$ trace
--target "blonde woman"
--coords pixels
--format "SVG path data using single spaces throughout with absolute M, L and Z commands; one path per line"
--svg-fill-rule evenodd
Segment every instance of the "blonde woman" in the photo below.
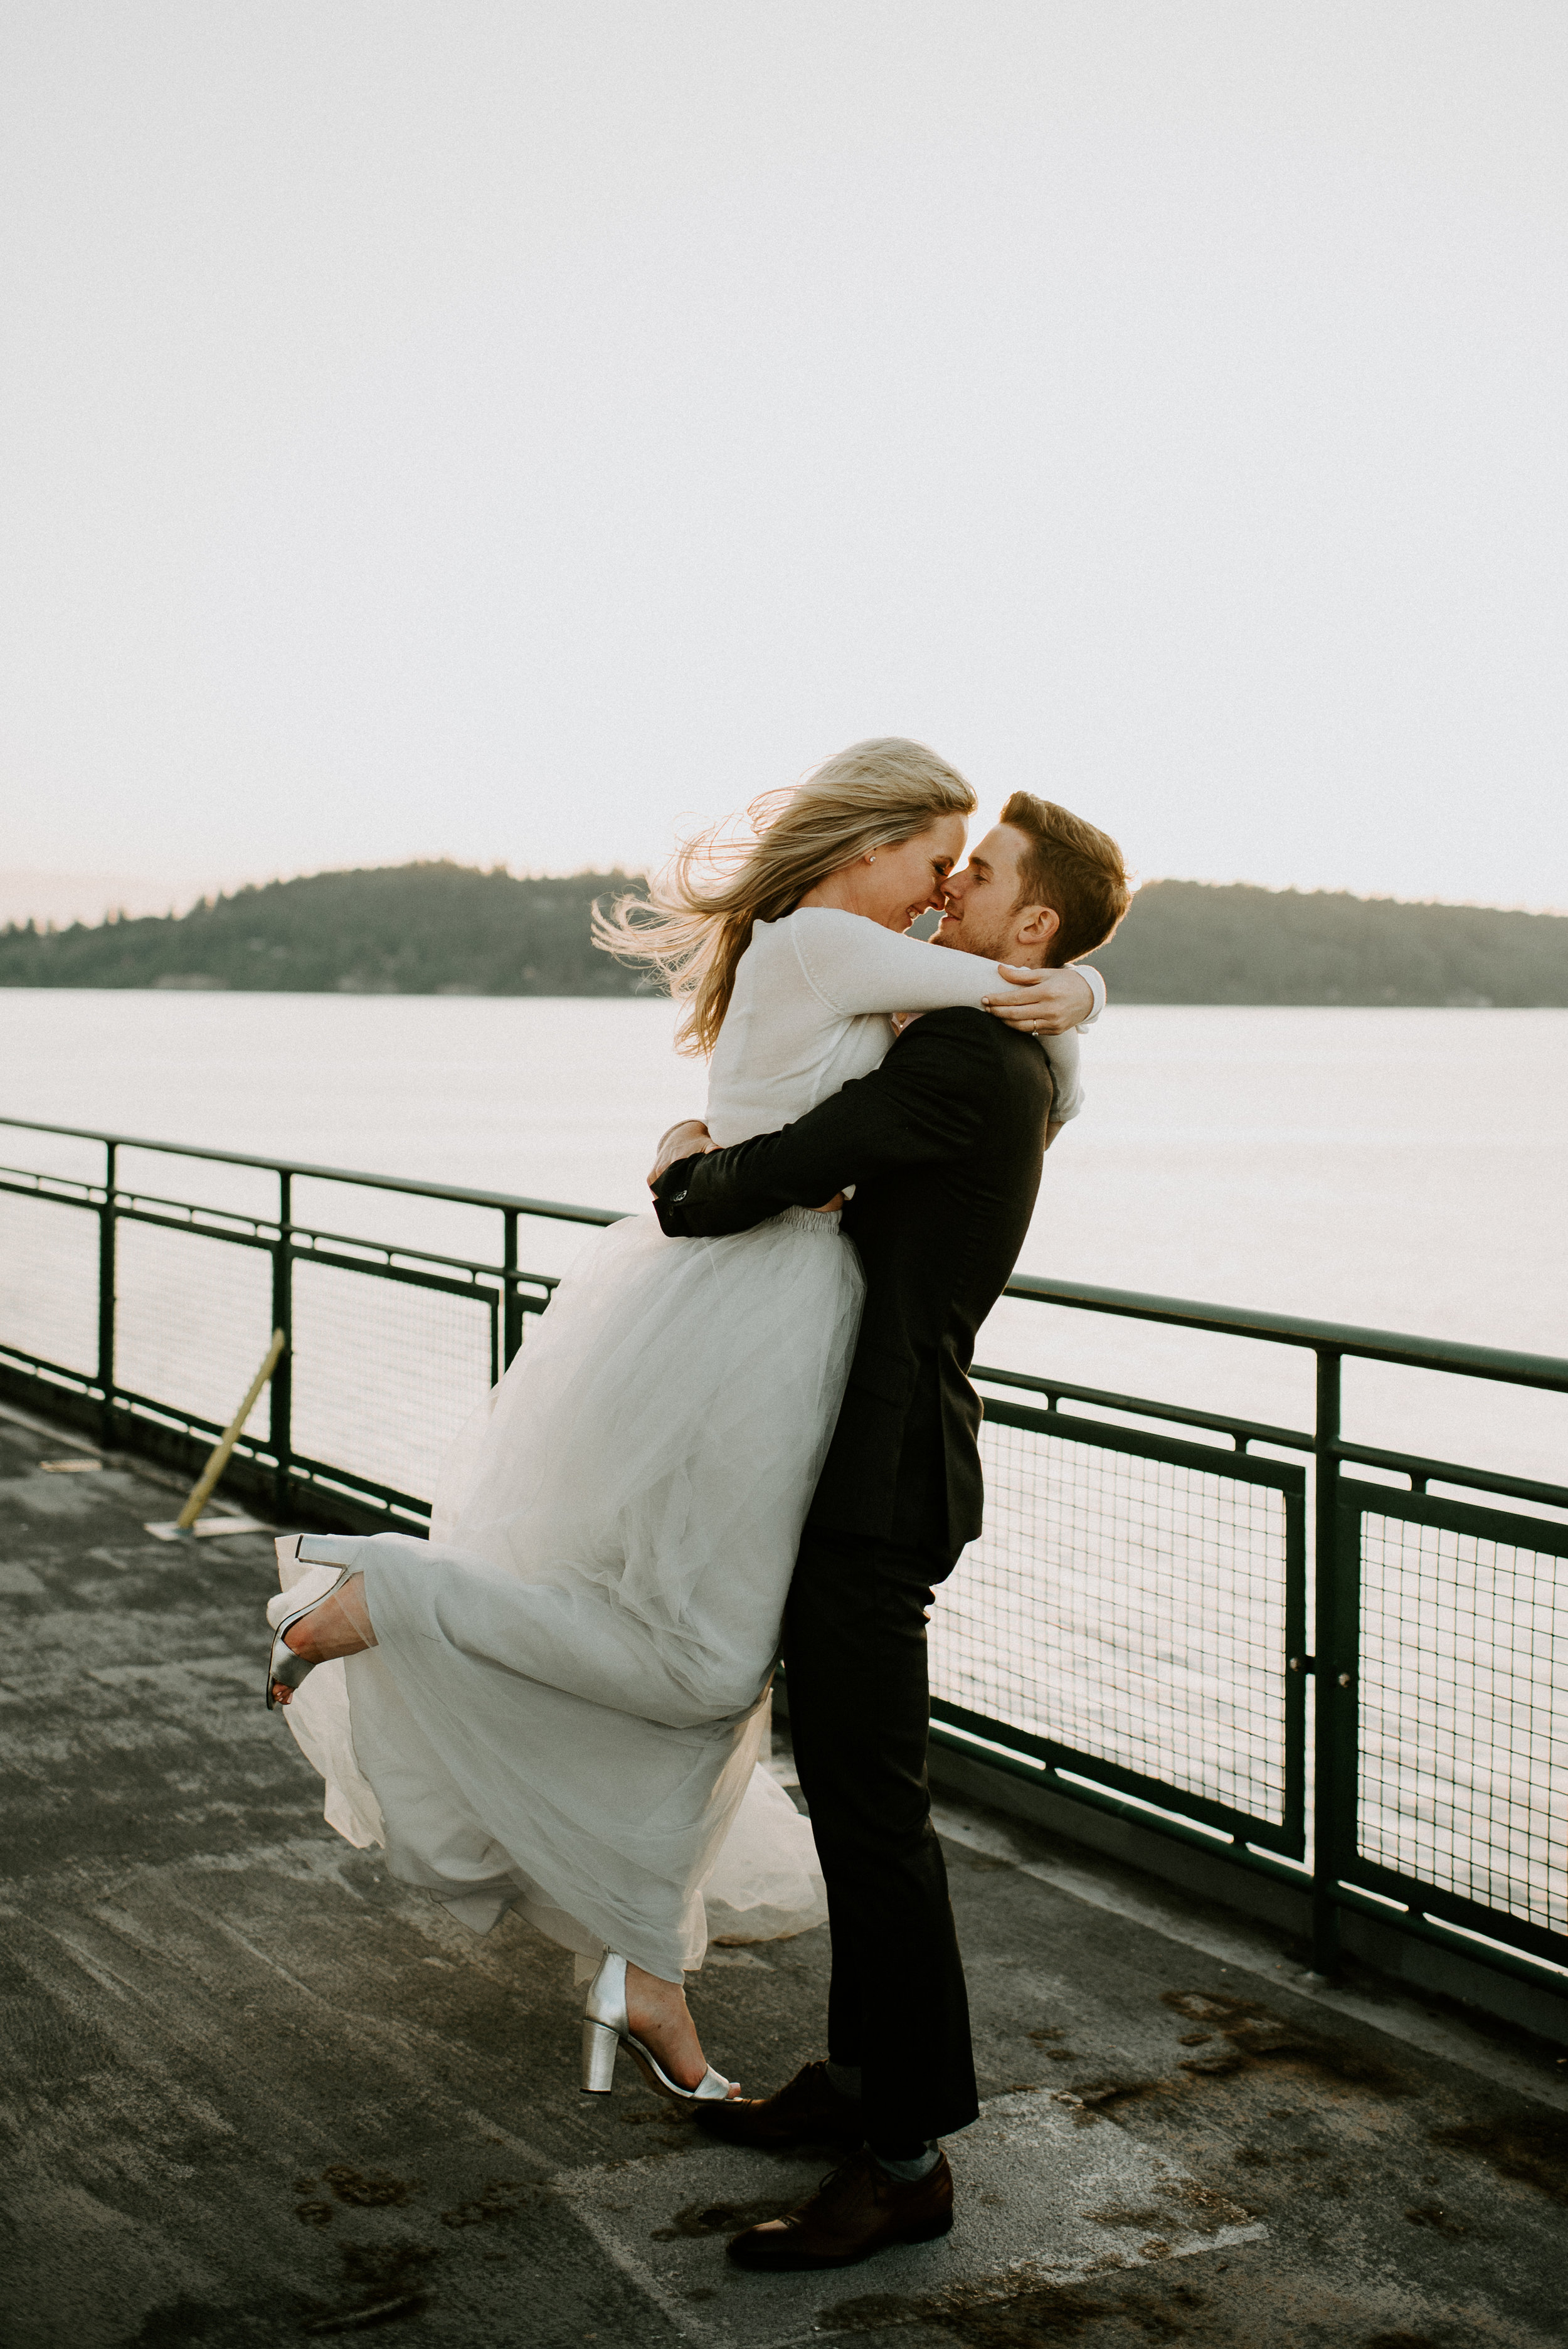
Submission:
M 428 1544 L 406 1536 L 286 1539 L 267 1686 L 327 1781 L 326 1817 L 356 1843 L 384 1842 L 391 1868 L 480 1930 L 513 1906 L 594 1970 L 584 2028 L 584 2088 L 607 2089 L 618 2040 L 661 2092 L 686 2104 L 733 2093 L 703 2055 L 682 1988 L 708 1940 L 704 1884 L 721 1887 L 727 1919 L 755 1938 L 800 1929 L 826 1913 L 804 1821 L 757 1762 L 783 1609 L 804 1518 L 836 1422 L 861 1313 L 863 1276 L 836 1213 L 798 1208 L 723 1239 L 666 1238 L 653 1215 L 625 1219 L 598 1237 L 562 1286 L 443 1476 Z M 712 1057 L 706 1124 L 716 1146 L 773 1132 L 877 1066 L 894 1038 L 890 1015 L 974 1005 L 1037 1031 L 1057 1058 L 1057 1120 L 1076 1105 L 1076 1040 L 1049 1036 L 1095 1008 L 1080 974 L 1017 970 L 904 937 L 962 858 L 974 791 L 944 760 L 896 738 L 859 744 L 753 811 L 748 838 L 709 837 L 684 854 L 650 905 L 624 904 L 601 932 L 608 950 L 650 962 L 686 1006 L 683 1041 Z

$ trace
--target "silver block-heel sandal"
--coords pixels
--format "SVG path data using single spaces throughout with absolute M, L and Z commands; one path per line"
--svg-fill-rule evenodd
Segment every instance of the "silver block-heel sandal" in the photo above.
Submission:
M 710 2065 L 695 2089 L 684 2089 L 670 2079 L 650 2050 L 630 2032 L 626 2001 L 626 1958 L 608 1951 L 588 1988 L 584 2004 L 582 2048 L 582 2089 L 584 2094 L 603 2095 L 611 2091 L 617 2048 L 625 2048 L 651 2088 L 685 2110 L 699 2103 L 727 2099 L 734 2085 Z
M 304 1605 L 288 1613 L 274 1629 L 269 1653 L 265 1691 L 266 1709 L 275 1709 L 280 1702 L 273 1691 L 280 1684 L 294 1693 L 315 1666 L 287 1645 L 284 1634 L 320 1606 L 362 1569 L 356 1561 L 343 1567 L 328 1588 Z

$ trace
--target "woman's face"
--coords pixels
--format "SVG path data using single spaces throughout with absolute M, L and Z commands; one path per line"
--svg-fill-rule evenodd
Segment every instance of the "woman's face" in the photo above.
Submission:
M 943 905 L 942 885 L 964 854 L 967 826 L 962 815 L 942 816 L 922 833 L 903 843 L 876 850 L 873 861 L 861 860 L 844 870 L 847 908 L 897 932 L 904 932 L 922 913 Z

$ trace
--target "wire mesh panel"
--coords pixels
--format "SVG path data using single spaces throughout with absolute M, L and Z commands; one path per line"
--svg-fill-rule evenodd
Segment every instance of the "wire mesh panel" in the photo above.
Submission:
M 314 1261 L 302 1255 L 293 1270 L 293 1451 L 301 1457 L 422 1503 L 432 1499 L 438 1468 L 457 1435 L 491 1387 L 496 1339 L 496 1299 L 490 1290 L 464 1294 Z
M 117 1232 L 115 1376 L 118 1386 L 181 1413 L 189 1413 L 223 1426 L 239 1404 L 266 1352 L 272 1330 L 272 1259 L 269 1251 L 193 1231 L 172 1229 L 121 1218 Z M 263 1442 L 268 1433 L 268 1396 L 263 1393 L 246 1422 L 245 1434 Z
M 43 1197 L 0 1192 L 0 1343 L 57 1366 L 91 1376 L 97 1369 L 99 1220 L 96 1213 Z
M 1244 1820 L 1255 1839 L 1299 1850 L 1301 1702 L 1287 1670 L 1287 1641 L 1303 1600 L 1302 1474 L 1296 1468 L 1108 1429 L 1080 1437 L 1049 1431 L 1046 1417 L 989 1403 L 982 1440 L 986 1487 L 986 1530 L 941 1591 L 931 1630 L 934 1694 L 1009 1730 L 1091 1775 L 1187 1797 L 1197 1815 Z
M 1357 1853 L 1383 1883 L 1392 1878 L 1560 1934 L 1568 1929 L 1568 1527 L 1449 1503 L 1357 1498 L 1349 1514 L 1359 1520 L 1359 1711 Z

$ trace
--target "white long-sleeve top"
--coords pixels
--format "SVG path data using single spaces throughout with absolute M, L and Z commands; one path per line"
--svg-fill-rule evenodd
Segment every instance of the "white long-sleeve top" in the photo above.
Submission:
M 706 1123 L 715 1142 L 725 1147 L 792 1122 L 849 1081 L 877 1067 L 892 1042 L 892 1014 L 982 1005 L 984 997 L 1005 995 L 1008 984 L 995 963 L 957 949 L 922 943 L 848 911 L 804 907 L 775 923 L 758 922 L 738 968 L 732 999 L 711 1059 Z M 1071 1031 L 1038 1040 L 1051 1061 L 1056 1087 L 1053 1123 L 1077 1116 L 1082 1105 L 1078 1035 Z M 1085 1026 L 1099 1015 L 1105 996 L 1099 972 L 1084 969 L 1096 999 Z

